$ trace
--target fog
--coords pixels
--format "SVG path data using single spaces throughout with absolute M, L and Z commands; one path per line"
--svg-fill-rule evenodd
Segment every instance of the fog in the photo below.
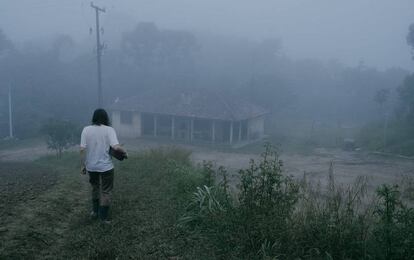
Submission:
M 96 0 L 1 0 L 0 16 L 0 259 L 368 259 L 413 259 L 414 247 L 414 0 L 408 0 Z
M 93 2 L 107 11 L 100 13 L 102 52 L 102 79 L 104 107 L 110 108 L 116 100 L 153 91 L 161 93 L 171 91 L 178 93 L 208 89 L 229 97 L 238 96 L 269 111 L 265 125 L 266 135 L 279 139 L 286 134 L 293 134 L 292 129 L 304 129 L 305 133 L 325 124 L 333 127 L 362 129 L 382 122 L 386 116 L 395 119 L 406 113 L 409 102 L 404 101 L 402 87 L 404 79 L 413 68 L 409 44 L 407 42 L 408 26 L 414 21 L 414 3 L 410 1 L 300 1 L 217 1 L 103 1 Z M 81 125 L 89 121 L 90 112 L 97 106 L 97 93 L 95 13 L 88 1 L 49 1 L 4 1 L 0 14 L 0 28 L 3 33 L 2 79 L 0 129 L 2 138 L 8 135 L 8 87 L 12 86 L 16 136 L 23 138 L 37 135 L 46 121 L 52 118 L 68 119 Z M 355 134 L 342 134 L 340 138 L 355 138 Z
M 410 58 L 407 54 L 409 49 L 405 42 L 406 28 L 412 22 L 414 4 L 411 0 L 389 1 L 384 0 L 376 1 L 334 1 L 326 0 L 310 1 L 304 0 L 286 1 L 277 1 L 265 0 L 258 3 L 246 0 L 230 1 L 195 1 L 187 0 L 170 1 L 166 0 L 150 1 L 94 1 L 98 5 L 106 7 L 107 13 L 102 16 L 102 23 L 107 35 L 104 37 L 109 47 L 113 47 L 120 33 L 131 28 L 140 21 L 152 21 L 162 28 L 186 30 L 197 32 L 244 37 L 255 40 L 270 38 L 279 38 L 283 41 L 284 52 L 293 59 L 314 58 L 326 61 L 337 60 L 347 65 L 357 65 L 361 60 L 367 65 L 383 69 L 396 66 L 408 69 L 413 68 Z M 55 1 L 51 0 L 39 1 L 14 1 L 4 0 L 2 4 L 0 23 L 3 30 L 13 41 L 20 42 L 30 41 L 34 39 L 48 38 L 57 33 L 69 34 L 78 41 L 85 42 L 89 39 L 89 27 L 94 28 L 94 18 L 89 1 L 72 0 Z

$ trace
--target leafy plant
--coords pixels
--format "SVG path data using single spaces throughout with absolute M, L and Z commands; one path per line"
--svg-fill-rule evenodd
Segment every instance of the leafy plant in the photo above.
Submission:
M 378 222 L 373 231 L 377 249 L 380 253 L 378 259 L 403 259 L 408 256 L 413 256 L 414 252 L 414 212 L 412 208 L 408 208 L 400 199 L 400 192 L 398 186 L 383 185 L 377 189 L 377 195 L 379 199 L 379 203 L 376 208 L 375 215 L 379 218 Z
M 244 169 L 239 171 L 241 181 L 240 188 L 239 205 L 240 217 L 242 222 L 244 239 L 246 241 L 245 250 L 253 250 L 257 252 L 265 241 L 272 244 L 279 244 L 279 247 L 284 247 L 284 243 L 288 241 L 288 232 L 287 228 L 299 197 L 299 185 L 289 177 L 282 174 L 282 168 L 283 164 L 276 151 L 270 144 L 266 144 L 259 163 L 251 159 L 249 169 Z
M 60 158 L 63 150 L 68 149 L 72 145 L 76 144 L 80 134 L 79 128 L 74 124 L 69 121 L 62 120 L 58 120 L 49 120 L 43 127 L 43 133 L 46 134 L 48 148 L 56 151 L 57 158 Z

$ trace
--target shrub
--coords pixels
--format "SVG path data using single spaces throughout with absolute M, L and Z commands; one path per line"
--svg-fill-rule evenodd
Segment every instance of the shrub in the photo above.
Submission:
M 80 136 L 80 132 L 78 127 L 70 121 L 58 120 L 50 120 L 43 126 L 42 131 L 46 135 L 48 148 L 56 151 L 57 157 L 60 158 L 63 150 L 68 149 L 72 145 L 78 142 Z
M 397 187 L 382 186 L 377 192 L 377 197 L 367 197 L 367 179 L 359 177 L 353 185 L 345 186 L 335 183 L 333 162 L 330 167 L 327 186 L 314 185 L 306 181 L 306 177 L 300 182 L 282 174 L 282 163 L 279 159 L 277 153 L 270 145 L 266 145 L 260 161 L 256 162 L 252 160 L 249 167 L 239 171 L 240 183 L 237 197 L 230 193 L 226 177 L 220 182 L 211 180 L 222 174 L 226 175 L 226 171 L 223 167 L 217 168 L 210 163 L 204 163 L 201 173 L 205 174 L 204 180 L 212 186 L 199 186 L 188 204 L 186 212 L 179 222 L 180 226 L 201 241 L 208 244 L 207 248 L 218 258 L 271 259 L 406 259 L 414 255 L 414 211 L 403 204 L 400 199 Z
M 372 220 L 372 207 L 367 206 L 364 199 L 366 192 L 366 181 L 362 178 L 358 178 L 354 184 L 346 187 L 336 184 L 334 180 L 333 165 L 331 164 L 327 186 L 323 191 L 320 185 L 315 187 L 308 183 L 304 180 L 301 185 L 302 195 L 294 215 L 295 220 L 291 229 L 292 233 L 290 237 L 292 242 L 289 255 L 311 259 L 316 258 L 326 259 L 329 255 L 333 259 L 344 259 L 367 258 L 365 246 Z
M 377 253 L 377 259 L 404 259 L 409 256 L 414 256 L 414 212 L 412 208 L 408 208 L 400 199 L 400 192 L 397 186 L 382 185 L 381 187 L 377 189 L 377 194 L 379 198 L 379 202 L 376 206 L 375 214 L 378 218 L 377 223 L 374 228 L 373 233 L 373 247 Z
M 279 159 L 277 153 L 270 145 L 266 145 L 266 149 L 259 162 L 251 161 L 249 168 L 239 171 L 241 183 L 239 197 L 235 198 L 230 194 L 226 169 L 222 167 L 214 169 L 211 163 L 204 163 L 202 171 L 206 175 L 205 180 L 211 183 L 211 176 L 221 176 L 222 181 L 210 187 L 208 186 L 199 187 L 195 193 L 186 213 L 181 219 L 180 224 L 194 231 L 203 230 L 203 236 L 212 243 L 219 256 L 234 257 L 248 256 L 254 258 L 262 254 L 272 254 L 280 248 L 286 239 L 288 223 L 299 194 L 298 185 L 290 178 L 281 174 L 282 163 Z
M 238 209 L 243 229 L 243 240 L 246 241 L 244 246 L 246 251 L 258 252 L 265 244 L 270 245 L 273 251 L 278 251 L 278 248 L 284 248 L 288 240 L 288 229 L 294 209 L 299 197 L 299 186 L 289 177 L 282 174 L 282 161 L 280 160 L 276 151 L 271 145 L 266 144 L 264 153 L 262 155 L 261 160 L 257 163 L 253 160 L 251 160 L 249 168 L 239 171 L 241 181 L 240 188 L 239 205 Z

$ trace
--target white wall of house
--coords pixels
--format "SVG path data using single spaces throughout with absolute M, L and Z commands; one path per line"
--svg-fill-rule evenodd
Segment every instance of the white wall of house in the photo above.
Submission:
M 260 116 L 260 117 L 253 118 L 248 120 L 248 131 L 249 139 L 253 140 L 262 138 L 264 135 L 264 124 L 265 118 L 264 116 Z
M 141 130 L 142 123 L 141 122 L 141 114 L 137 112 L 128 112 L 126 113 L 131 113 L 128 116 L 130 120 L 124 120 L 124 122 L 122 122 L 121 117 L 121 113 L 125 113 L 126 112 L 117 111 L 112 111 L 112 125 L 120 137 L 132 138 L 136 138 L 141 136 L 142 131 Z

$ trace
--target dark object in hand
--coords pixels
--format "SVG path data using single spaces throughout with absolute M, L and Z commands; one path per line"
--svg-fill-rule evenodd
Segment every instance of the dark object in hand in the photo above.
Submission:
M 114 149 L 111 146 L 109 149 L 109 155 L 121 161 L 128 158 L 127 154 L 126 152 Z

